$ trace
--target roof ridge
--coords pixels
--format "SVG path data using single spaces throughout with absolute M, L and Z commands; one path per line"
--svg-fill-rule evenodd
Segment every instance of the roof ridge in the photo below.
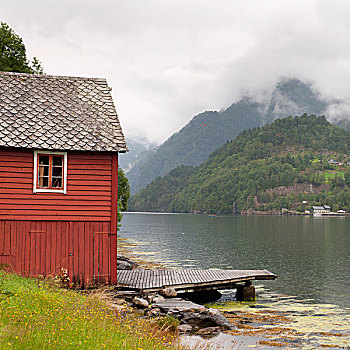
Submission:
M 59 78 L 73 80 L 80 80 L 93 81 L 106 82 L 107 85 L 107 80 L 106 78 L 98 77 L 90 78 L 92 77 L 71 76 L 65 75 L 60 75 L 42 74 L 22 73 L 18 72 L 14 72 L 0 71 L 1 76 L 2 75 L 10 75 L 23 76 L 39 78 L 44 78 L 42 77 L 49 78 Z

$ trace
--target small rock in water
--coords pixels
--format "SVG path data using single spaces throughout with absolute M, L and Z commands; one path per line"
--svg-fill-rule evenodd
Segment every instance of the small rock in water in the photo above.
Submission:
M 211 315 L 212 318 L 217 325 L 218 326 L 222 329 L 229 330 L 227 329 L 232 329 L 232 326 L 226 318 L 221 314 L 219 310 L 210 308 L 208 310 L 208 314 Z
M 117 254 L 117 270 L 130 270 L 134 269 L 138 267 L 138 264 L 129 258 L 119 254 Z
M 117 261 L 117 270 L 132 270 L 132 264 L 126 261 Z
M 256 304 L 252 305 L 249 305 L 250 308 L 269 308 L 267 306 Z

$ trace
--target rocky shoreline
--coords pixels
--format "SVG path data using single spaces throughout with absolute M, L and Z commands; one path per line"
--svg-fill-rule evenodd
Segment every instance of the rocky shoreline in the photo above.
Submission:
M 124 312 L 125 307 L 132 308 L 142 317 L 154 318 L 171 316 L 178 321 L 178 325 L 177 329 L 180 334 L 215 335 L 222 331 L 229 330 L 234 328 L 226 318 L 216 309 L 209 308 L 186 299 L 178 297 L 177 292 L 172 288 L 164 288 L 160 294 L 155 293 L 145 294 L 129 290 L 118 289 L 115 294 L 116 303 L 113 306 L 121 312 Z M 133 269 L 138 267 L 138 263 L 124 255 L 118 254 L 118 269 Z

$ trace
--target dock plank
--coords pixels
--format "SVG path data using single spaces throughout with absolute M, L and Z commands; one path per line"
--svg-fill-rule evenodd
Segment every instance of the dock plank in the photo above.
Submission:
M 247 280 L 259 280 L 274 279 L 278 277 L 276 275 L 266 270 L 216 270 L 212 269 L 208 270 L 192 269 L 170 269 L 172 270 L 162 269 L 149 270 L 143 269 L 136 269 L 134 270 L 119 270 L 117 276 L 118 285 L 121 286 L 132 289 L 147 291 L 148 290 L 160 290 L 166 287 L 178 288 L 182 289 L 188 287 L 188 288 L 198 286 L 205 287 L 206 286 L 211 287 L 215 286 L 219 289 L 233 283 L 243 282 Z

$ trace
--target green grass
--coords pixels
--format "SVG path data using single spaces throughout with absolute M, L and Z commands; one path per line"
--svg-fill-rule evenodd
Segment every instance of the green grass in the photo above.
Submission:
M 105 302 L 98 297 L 60 288 L 44 281 L 22 277 L 0 271 L 0 349 L 116 349 L 181 349 L 174 334 L 165 327 L 161 327 L 157 322 L 133 316 L 123 317 L 107 306 Z
M 338 178 L 339 176 L 343 178 L 344 180 L 344 171 L 328 170 L 326 171 L 323 172 L 323 173 L 325 177 L 326 181 L 326 183 L 329 183 L 331 179 L 333 179 L 337 174 Z

